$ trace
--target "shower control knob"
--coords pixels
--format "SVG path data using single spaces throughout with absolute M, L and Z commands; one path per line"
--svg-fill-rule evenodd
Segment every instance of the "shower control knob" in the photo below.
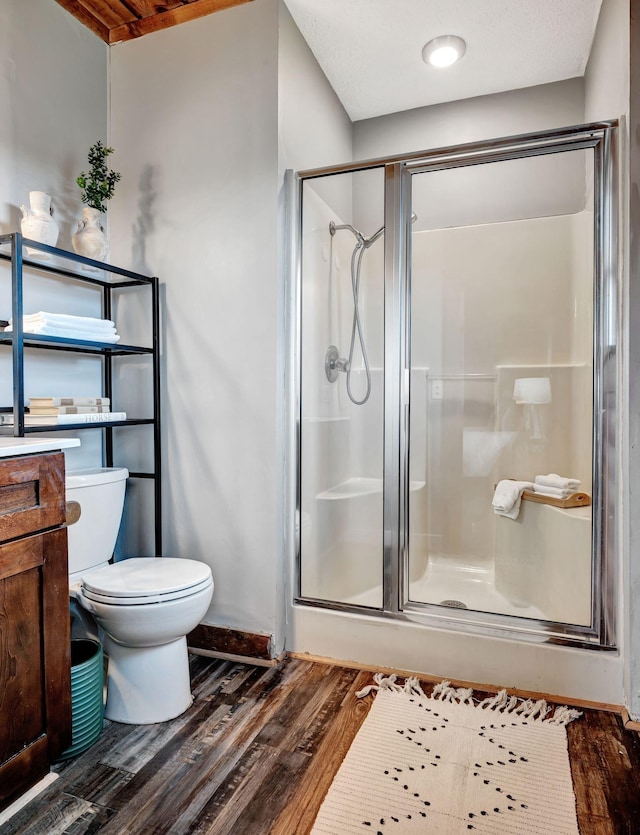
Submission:
M 345 357 L 341 357 L 336 346 L 332 345 L 327 349 L 325 357 L 325 371 L 327 378 L 330 382 L 334 382 L 338 379 L 339 372 L 345 373 L 349 371 L 349 360 Z

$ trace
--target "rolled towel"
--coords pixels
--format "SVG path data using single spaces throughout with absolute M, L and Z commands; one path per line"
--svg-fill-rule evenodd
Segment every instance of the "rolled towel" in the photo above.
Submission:
M 561 499 L 565 499 L 572 495 L 575 491 L 572 489 L 562 489 L 534 483 L 533 491 L 537 494 Z
M 516 519 L 519 514 L 523 490 L 533 490 L 533 483 L 524 481 L 503 480 L 497 483 L 492 502 L 492 504 L 495 514 L 505 516 L 511 519 Z
M 580 480 L 561 476 L 555 473 L 551 473 L 547 475 L 537 475 L 534 480 L 535 484 L 543 485 L 560 489 L 568 489 L 575 490 L 581 484 Z

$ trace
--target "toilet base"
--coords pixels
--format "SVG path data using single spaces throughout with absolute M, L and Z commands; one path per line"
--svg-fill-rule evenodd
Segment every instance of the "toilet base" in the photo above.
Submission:
M 167 721 L 180 715 L 192 704 L 186 636 L 164 645 L 147 647 L 125 647 L 117 643 L 104 633 L 103 638 L 104 651 L 108 655 L 107 696 L 104 718 L 117 722 L 129 724 L 151 724 Z

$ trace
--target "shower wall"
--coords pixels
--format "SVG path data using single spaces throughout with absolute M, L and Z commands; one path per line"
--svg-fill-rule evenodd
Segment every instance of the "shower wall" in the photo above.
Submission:
M 411 307 L 412 316 L 409 503 L 410 599 L 436 602 L 417 590 L 435 561 L 458 571 L 489 571 L 496 586 L 516 606 L 523 605 L 522 578 L 527 576 L 524 551 L 509 526 L 495 516 L 491 504 L 495 484 L 502 479 L 533 480 L 538 473 L 557 472 L 581 479 L 581 489 L 591 494 L 592 211 L 413 232 L 412 246 Z M 380 608 L 382 601 L 384 286 L 383 237 L 363 254 L 359 304 L 372 381 L 372 394 L 365 406 L 356 406 L 348 399 L 344 372 L 331 384 L 324 373 L 326 347 L 336 345 L 341 356 L 348 357 L 354 305 L 350 261 L 357 238 L 348 230 L 329 235 L 329 222 L 345 222 L 319 194 L 315 183 L 304 184 L 302 291 L 302 427 L 301 533 L 302 553 L 301 588 L 302 596 Z M 545 542 L 545 552 L 558 559 L 587 591 L 571 604 L 567 586 L 551 609 L 543 588 L 530 601 L 547 619 L 588 624 L 590 615 L 590 523 L 578 514 L 568 515 L 571 542 L 580 543 L 574 564 L 561 543 Z M 529 407 L 513 400 L 516 379 L 546 378 L 551 392 L 550 402 Z M 356 349 L 351 378 L 353 395 L 361 398 L 367 388 L 363 357 Z M 367 237 L 376 231 L 375 223 L 362 231 Z
M 493 561 L 496 550 L 496 519 L 491 506 L 494 485 L 499 479 L 533 480 L 535 475 L 554 471 L 580 478 L 584 490 L 591 493 L 591 344 L 592 264 L 586 264 L 592 250 L 591 212 L 420 232 L 413 235 L 412 302 L 412 377 L 420 373 L 427 394 L 412 398 L 411 417 L 412 478 L 418 480 L 423 447 L 427 447 L 425 485 L 417 512 L 413 502 L 411 554 L 413 574 L 434 555 L 480 567 Z M 520 378 L 548 378 L 552 402 L 531 407 L 514 401 L 514 384 Z M 413 444 L 421 447 L 414 463 Z

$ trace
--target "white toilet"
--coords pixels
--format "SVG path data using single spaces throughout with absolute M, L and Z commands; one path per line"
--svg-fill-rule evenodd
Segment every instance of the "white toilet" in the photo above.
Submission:
M 147 724 L 169 720 L 183 713 L 192 703 L 186 637 L 207 612 L 213 593 L 214 584 L 209 566 L 199 561 L 173 558 L 133 558 L 110 564 L 122 515 L 128 470 L 124 468 L 97 468 L 67 472 L 66 499 L 79 502 L 81 510 L 80 520 L 68 528 L 70 594 L 94 616 L 100 628 L 104 650 L 109 658 L 105 718 L 124 723 Z

